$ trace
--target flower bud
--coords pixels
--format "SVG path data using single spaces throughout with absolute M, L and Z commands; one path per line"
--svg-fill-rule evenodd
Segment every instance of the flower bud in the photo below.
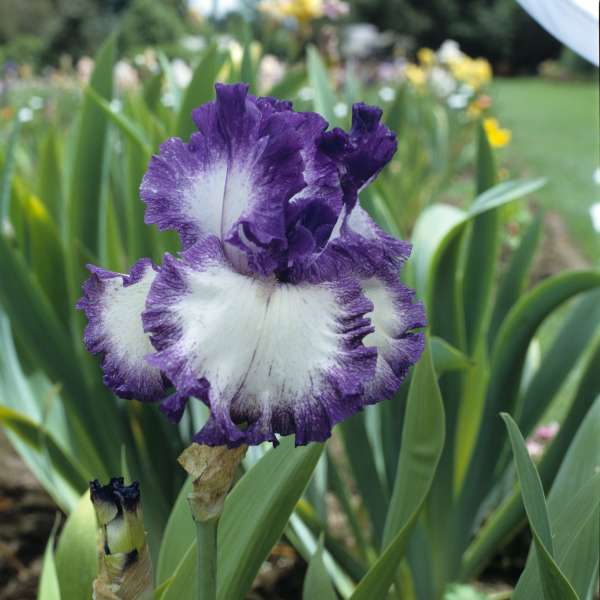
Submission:
M 150 558 L 146 544 L 140 496 L 139 482 L 135 482 L 125 486 L 123 478 L 112 478 L 108 485 L 103 486 L 96 480 L 90 483 L 91 498 L 101 531 L 100 548 L 100 573 L 94 584 L 94 600 L 131 600 L 152 597 L 152 568 Z

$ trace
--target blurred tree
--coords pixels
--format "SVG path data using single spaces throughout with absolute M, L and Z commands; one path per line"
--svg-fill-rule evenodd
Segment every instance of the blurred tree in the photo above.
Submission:
M 41 35 L 45 34 L 54 12 L 53 3 L 48 0 L 30 0 L 26 2 L 22 0 L 2 0 L 0 3 L 0 44 L 5 44 L 19 35 Z
M 504 71 L 532 70 L 543 60 L 556 57 L 560 53 L 561 45 L 522 10 L 515 0 L 351 0 L 354 19 L 373 23 L 383 30 L 393 30 L 413 38 L 416 47 L 425 46 L 436 48 L 446 39 L 455 39 L 467 53 L 486 57 Z
M 184 18 L 187 13 L 187 4 L 186 0 L 0 0 L 0 45 L 4 46 L 3 57 L 14 53 L 14 60 L 20 60 L 24 56 L 28 57 L 32 52 L 22 53 L 23 48 L 29 49 L 32 45 L 25 41 L 35 36 L 39 43 L 38 60 L 44 64 L 56 63 L 61 54 L 70 54 L 75 60 L 83 55 L 92 55 L 106 37 L 119 26 L 122 31 L 121 43 L 124 47 L 173 42 L 184 30 Z
M 183 22 L 178 13 L 178 2 L 161 3 L 154 0 L 134 0 L 120 24 L 121 30 L 121 42 L 123 47 L 127 49 L 159 44 L 165 44 L 176 41 L 185 31 Z

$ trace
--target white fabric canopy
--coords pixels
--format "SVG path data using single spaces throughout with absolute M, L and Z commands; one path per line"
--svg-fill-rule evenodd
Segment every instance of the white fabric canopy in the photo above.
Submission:
M 598 66 L 599 62 L 599 42 L 598 38 L 599 16 L 599 8 L 597 0 L 517 0 L 522 7 L 542 26 L 557 39 L 590 62 Z

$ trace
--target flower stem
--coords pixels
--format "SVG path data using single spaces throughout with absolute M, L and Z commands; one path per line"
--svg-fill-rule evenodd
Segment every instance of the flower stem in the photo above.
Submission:
M 216 600 L 217 574 L 217 530 L 219 518 L 223 511 L 226 496 L 233 482 L 236 469 L 245 455 L 247 447 L 243 446 L 233 449 L 225 447 L 211 447 L 192 443 L 180 456 L 178 460 L 181 465 L 192 478 L 193 486 L 188 498 L 191 513 L 196 526 L 197 552 L 197 578 L 198 600 Z
M 218 517 L 207 521 L 196 521 L 197 557 L 197 572 L 198 600 L 216 600 L 217 582 L 217 535 Z

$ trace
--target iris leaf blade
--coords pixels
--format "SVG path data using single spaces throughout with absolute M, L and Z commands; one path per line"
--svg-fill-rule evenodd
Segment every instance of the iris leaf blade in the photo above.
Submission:
M 454 371 L 466 369 L 471 366 L 473 366 L 473 362 L 462 352 L 442 338 L 437 336 L 431 336 L 430 340 L 433 364 L 438 377 L 449 371 Z
M 55 531 L 53 530 L 47 542 L 43 558 L 42 570 L 38 588 L 38 600 L 61 600 L 61 596 L 60 589 L 54 556 Z
M 0 424 L 14 432 L 22 440 L 33 449 L 39 452 L 46 451 L 52 464 L 52 468 L 65 479 L 72 488 L 80 493 L 84 490 L 90 477 L 72 457 L 68 455 L 49 432 L 44 430 L 43 426 L 4 406 L 0 406 Z
M 190 520 L 191 518 L 187 497 L 192 489 L 192 481 L 188 478 L 182 487 L 171 512 L 162 539 L 156 570 L 156 582 L 161 584 L 174 574 L 178 565 L 191 545 L 194 543 L 195 533 Z
M 538 568 L 541 580 L 544 598 L 548 600 L 578 600 L 578 596 L 555 561 L 552 536 L 546 503 L 540 478 L 527 451 L 524 440 L 515 422 L 509 415 L 504 413 L 502 417 L 508 430 L 512 447 L 524 505 L 534 540 Z
M 389 500 L 389 494 L 383 483 L 379 477 L 377 468 L 375 464 L 373 449 L 366 430 L 364 412 L 359 412 L 340 424 L 340 428 L 345 450 L 351 470 L 362 499 L 369 514 L 373 529 L 374 540 L 377 547 L 381 544 L 385 522 L 385 517 Z
M 69 214 L 71 218 L 71 235 L 82 243 L 91 252 L 97 256 L 99 248 L 99 231 L 97 218 L 100 210 L 103 174 L 104 150 L 107 137 L 108 117 L 88 94 L 83 101 L 70 184 L 69 197 Z M 116 51 L 116 39 L 113 35 L 105 43 L 98 52 L 93 73 L 89 84 L 101 98 L 110 101 L 112 94 L 113 65 Z
M 488 345 L 492 346 L 496 338 L 499 328 L 510 309 L 518 300 L 525 288 L 530 268 L 541 236 L 542 226 L 542 218 L 538 215 L 525 232 L 519 245 L 512 255 L 505 273 L 500 282 L 497 294 L 488 332 Z
M 336 102 L 336 98 L 330 83 L 330 76 L 317 49 L 312 45 L 307 48 L 307 66 L 309 82 L 313 89 L 314 95 L 314 108 L 316 112 L 324 116 L 325 118 L 332 126 L 337 124 L 337 119 L 334 113 L 334 106 Z
M 92 600 L 92 583 L 97 574 L 98 566 L 97 532 L 96 517 L 93 506 L 90 500 L 89 492 L 85 492 L 77 506 L 67 520 L 59 539 L 55 556 L 56 567 L 62 598 L 75 598 L 83 600 Z
M 318 598 L 320 600 L 336 600 L 337 597 L 330 580 L 327 571 L 323 562 L 323 542 L 321 538 L 316 551 L 310 559 L 303 586 L 303 600 L 314 600 Z
M 592 290 L 574 301 L 564 318 L 562 326 L 556 335 L 549 350 L 544 354 L 539 368 L 535 373 L 523 395 L 518 423 L 525 436 L 529 435 L 552 401 L 571 371 L 577 367 L 580 359 L 588 347 L 593 335 L 600 331 L 600 327 L 594 324 L 600 323 L 600 290 Z
M 594 420 L 587 417 L 600 391 L 600 371 L 596 368 L 600 361 L 600 337 L 597 337 L 592 348 L 579 383 L 571 407 L 556 436 L 542 457 L 537 469 L 545 489 L 553 488 L 549 497 L 549 507 L 551 514 L 557 496 L 562 496 L 558 505 L 565 506 L 566 499 L 572 491 L 581 485 L 587 475 L 593 470 L 594 438 L 593 432 L 583 435 Z M 515 490 L 489 518 L 465 553 L 463 560 L 461 577 L 467 579 L 475 577 L 498 549 L 510 540 L 520 528 L 524 518 L 524 511 L 519 492 Z M 599 432 L 594 443 L 599 444 Z M 562 473 L 561 478 L 557 481 L 557 473 Z M 600 445 L 595 452 L 600 455 Z M 584 420 L 588 425 L 583 427 Z M 586 442 L 579 441 L 585 438 Z
M 434 476 L 444 443 L 444 417 L 442 400 L 433 367 L 430 349 L 427 347 L 414 371 L 409 394 L 396 479 L 385 530 L 384 541 L 385 549 L 361 581 L 352 596 L 352 600 L 365 600 L 373 598 L 384 598 L 394 579 L 399 563 L 405 551 L 408 540 L 428 493 Z
M 528 346 L 536 330 L 546 317 L 565 301 L 580 293 L 600 287 L 600 274 L 592 271 L 574 271 L 548 278 L 519 300 L 505 319 L 494 348 L 491 362 L 492 368 L 480 427 L 472 455 L 476 460 L 472 459 L 467 471 L 459 498 L 461 523 L 458 528 L 466 537 L 471 528 L 466 522 L 471 523 L 477 508 L 494 483 L 495 468 L 501 455 L 505 440 L 502 424 L 497 415 L 501 412 L 513 411 L 517 401 L 520 378 Z
M 223 600 L 242 598 L 250 587 L 257 572 L 281 534 L 296 504 L 306 487 L 323 449 L 323 444 L 312 443 L 308 446 L 295 448 L 291 437 L 284 438 L 279 447 L 272 449 L 251 469 L 243 477 L 228 496 L 219 527 L 218 588 L 218 597 Z M 257 498 L 256 502 L 249 507 L 247 498 Z
M 225 55 L 218 51 L 216 44 L 211 44 L 204 53 L 193 73 L 192 79 L 184 94 L 177 117 L 176 131 L 176 135 L 186 141 L 195 128 L 192 118 L 192 110 L 197 107 L 213 99 L 214 93 L 213 87 L 218 73 L 225 61 Z
M 485 330 L 490 314 L 492 289 L 494 284 L 500 238 L 499 216 L 498 211 L 492 210 L 473 217 L 467 248 L 464 281 L 464 305 L 466 342 L 470 353 L 474 354 L 476 344 L 481 343 L 481 331 Z M 497 179 L 495 159 L 481 122 L 478 127 L 477 152 L 477 194 L 481 195 L 495 185 Z

